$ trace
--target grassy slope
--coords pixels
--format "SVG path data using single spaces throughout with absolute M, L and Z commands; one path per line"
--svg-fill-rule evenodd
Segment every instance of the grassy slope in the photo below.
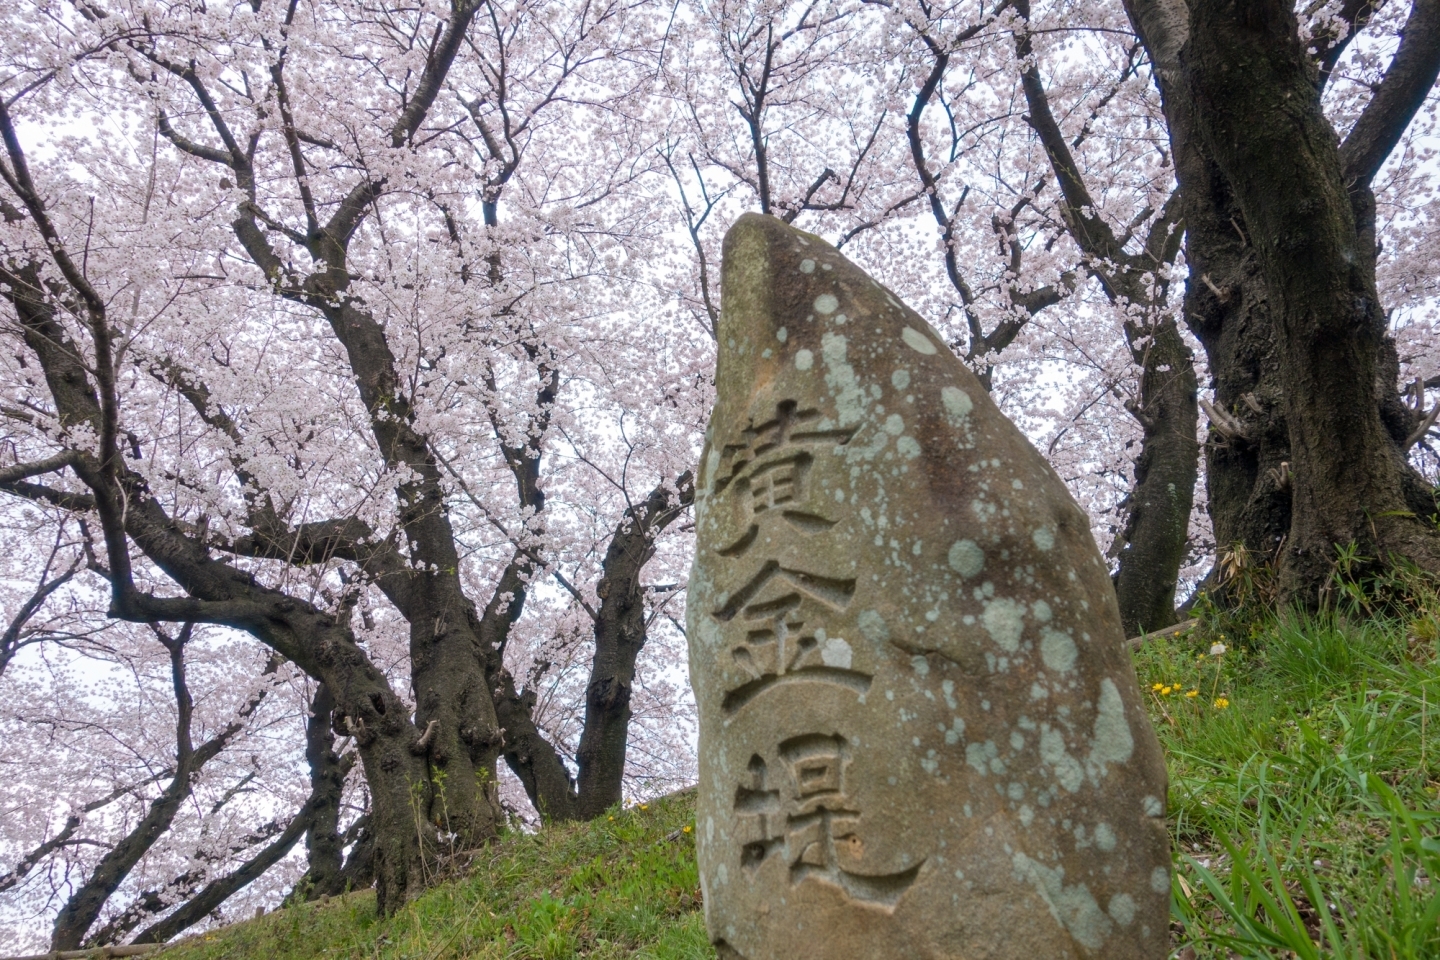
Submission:
M 380 960 L 412 960 L 587 957 L 686 960 L 714 957 L 704 934 L 692 833 L 694 798 L 693 790 L 621 812 L 592 824 L 554 827 L 535 835 L 513 834 L 485 855 L 468 878 L 438 887 L 387 920 L 376 920 L 373 892 L 354 894 L 325 902 L 291 907 L 189 940 L 162 955 L 168 960 L 229 960 L 248 957 L 263 960 Z
M 1150 643 L 1135 658 L 1170 765 L 1172 823 L 1177 847 L 1176 943 L 1181 958 L 1277 955 L 1440 959 L 1440 793 L 1440 739 L 1434 736 L 1440 689 L 1434 618 L 1405 623 L 1372 621 L 1338 628 L 1333 621 L 1241 626 L 1213 622 L 1187 636 Z M 250 957 L 272 960 L 629 957 L 669 960 L 712 957 L 705 941 L 693 855 L 693 794 L 686 793 L 625 811 L 591 825 L 551 828 L 536 836 L 514 835 L 492 850 L 469 878 L 437 888 L 391 919 L 378 922 L 369 893 L 291 908 L 188 941 L 164 955 L 173 960 Z M 1215 641 L 1229 648 L 1220 658 L 1207 653 Z M 1336 904 L 1322 913 L 1312 903 Z
M 1440 739 L 1436 735 L 1440 683 L 1435 614 L 1403 621 L 1271 620 L 1256 624 L 1211 624 L 1191 637 L 1146 645 L 1136 661 L 1169 762 L 1171 827 L 1177 850 L 1176 914 L 1185 921 L 1177 939 L 1203 957 L 1272 955 L 1264 948 L 1288 948 L 1301 957 L 1440 958 Z M 1230 648 L 1219 658 L 1207 654 L 1216 640 Z

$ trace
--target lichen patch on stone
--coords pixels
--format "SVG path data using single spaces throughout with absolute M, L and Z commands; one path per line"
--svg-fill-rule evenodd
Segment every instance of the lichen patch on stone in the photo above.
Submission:
M 931 356 L 937 354 L 937 349 L 931 340 L 923 334 L 907 326 L 901 332 L 901 339 L 915 351 L 924 355 Z
M 987 603 L 981 618 L 985 629 L 998 646 L 1009 654 L 1019 650 L 1019 643 L 1023 630 L 1023 607 L 1012 599 L 1000 598 Z
M 1124 763 L 1130 759 L 1134 748 L 1134 739 L 1125 716 L 1124 702 L 1113 679 L 1107 677 L 1101 680 L 1099 701 L 1097 705 L 1093 733 L 1093 748 L 1089 759 L 1098 769 L 1099 775 L 1104 776 L 1105 765 L 1111 763 Z
M 1052 628 L 1048 628 L 1042 631 L 1040 649 L 1042 661 L 1048 669 L 1061 674 L 1067 673 L 1073 669 L 1077 656 L 1077 648 L 1075 642 L 1068 634 Z
M 1099 950 L 1111 932 L 1111 922 L 1099 906 L 1086 884 L 1064 885 L 1064 867 L 1049 868 L 1018 851 L 1013 856 L 1013 863 L 1016 874 L 1030 881 L 1057 919 L 1081 945 L 1092 951 Z
M 985 557 L 983 549 L 972 539 L 962 539 L 954 543 L 948 551 L 947 560 L 949 567 L 963 577 L 968 579 L 977 575 L 983 570 L 985 563 Z
M 853 653 L 851 647 L 844 639 L 837 637 L 831 637 L 826 639 L 821 649 L 821 660 L 827 666 L 843 669 L 848 669 L 852 666 Z
M 973 402 L 968 394 L 962 389 L 952 386 L 947 386 L 941 389 L 942 403 L 953 426 L 961 427 L 973 409 Z

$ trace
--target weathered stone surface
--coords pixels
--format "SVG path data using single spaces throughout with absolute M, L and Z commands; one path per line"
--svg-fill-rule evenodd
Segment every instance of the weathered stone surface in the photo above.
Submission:
M 1123 642 L 1112 587 L 1083 515 L 1059 479 L 926 323 L 826 243 L 769 217 L 746 215 L 726 236 L 717 398 L 697 484 L 698 548 L 688 596 L 690 670 L 700 710 L 700 802 L 697 832 L 708 929 L 722 956 L 762 960 L 1163 958 L 1167 951 L 1169 856 L 1163 817 L 1167 775 Z

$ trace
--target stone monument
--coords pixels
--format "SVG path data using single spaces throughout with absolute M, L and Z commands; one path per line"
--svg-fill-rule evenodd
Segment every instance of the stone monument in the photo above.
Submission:
M 1170 861 L 1165 821 L 1166 771 L 1124 644 L 1111 582 L 1082 513 L 1058 477 L 927 323 L 827 243 L 766 215 L 741 217 L 725 238 L 717 394 L 697 484 L 697 553 L 688 593 L 690 668 L 700 716 L 700 795 L 696 829 L 707 927 L 721 957 L 749 960 L 1061 960 L 1161 960 L 1168 952 Z

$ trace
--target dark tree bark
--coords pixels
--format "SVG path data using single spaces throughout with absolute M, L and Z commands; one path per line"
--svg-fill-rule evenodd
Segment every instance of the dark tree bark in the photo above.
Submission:
M 309 898 L 331 891 L 339 881 L 344 865 L 344 839 L 339 829 L 340 811 L 346 778 L 351 768 L 350 757 L 343 758 L 336 754 L 333 726 L 335 706 L 333 698 L 324 684 L 319 684 L 313 697 L 307 725 L 306 757 L 311 781 L 311 796 L 307 804 L 305 836 L 308 858 L 307 872 L 296 886 Z
M 1229 184 L 1194 134 L 1194 104 L 1175 92 L 1179 47 L 1188 28 L 1184 6 L 1159 3 L 1131 6 L 1132 19 L 1150 53 L 1166 112 L 1186 232 L 1185 249 L 1189 275 L 1183 301 L 1183 315 L 1205 351 L 1216 399 L 1209 411 L 1210 433 L 1205 448 L 1208 509 L 1218 549 L 1223 553 L 1240 544 L 1256 558 L 1275 559 L 1288 531 L 1290 519 L 1288 427 L 1284 415 L 1279 360 L 1272 331 L 1267 291 Z M 1148 20 L 1137 20 L 1137 8 Z
M 1277 557 L 1286 594 L 1304 602 L 1317 602 L 1331 574 L 1336 546 L 1354 542 L 1368 556 L 1407 558 L 1429 569 L 1440 569 L 1440 538 L 1415 516 L 1426 487 L 1404 458 L 1418 416 L 1398 400 L 1398 365 L 1375 287 L 1375 245 L 1371 181 L 1440 72 L 1440 4 L 1427 0 L 1414 3 L 1399 51 L 1378 90 L 1342 147 L 1321 108 L 1320 90 L 1337 51 L 1321 37 L 1319 62 L 1301 42 L 1293 10 L 1274 0 L 1249 5 L 1209 0 L 1187 6 L 1172 0 L 1131 0 L 1127 7 L 1156 64 L 1184 199 L 1191 273 L 1186 312 L 1210 359 L 1218 390 L 1209 457 L 1211 510 L 1220 549 L 1238 543 L 1263 557 Z M 1367 8 L 1351 11 L 1362 27 Z
M 1205 350 L 1213 379 L 1215 402 L 1208 412 L 1210 427 L 1206 448 L 1209 509 L 1217 547 L 1222 552 L 1241 546 L 1260 562 L 1278 564 L 1291 524 L 1290 437 L 1281 372 L 1282 363 L 1274 328 L 1268 289 L 1245 228 L 1243 216 L 1223 176 L 1201 150 L 1177 150 L 1177 166 L 1188 183 L 1205 185 L 1186 192 L 1187 255 L 1192 275 L 1185 296 L 1186 317 Z
M 243 727 L 243 717 L 253 711 L 264 695 L 263 691 L 242 708 L 241 716 L 196 748 L 191 733 L 193 705 L 186 680 L 184 648 L 192 633 L 193 624 L 187 623 L 175 638 L 169 637 L 157 628 L 155 632 L 170 653 L 172 683 L 177 705 L 175 766 L 171 780 L 137 825 L 104 856 L 87 879 L 69 898 L 58 914 L 53 927 L 51 949 L 56 951 L 78 949 L 109 898 L 139 861 L 165 832 L 185 801 L 191 794 L 195 777 L 207 762 L 218 754 Z
M 206 621 L 245 630 L 319 681 L 333 700 L 334 725 L 355 738 L 370 792 L 371 809 L 350 861 L 335 875 L 334 830 L 319 812 L 310 852 L 335 885 L 374 875 L 380 911 L 386 914 L 420 892 L 434 875 L 426 866 L 439 829 L 458 835 L 460 846 L 475 847 L 495 837 L 500 821 L 495 771 L 502 747 L 525 779 L 537 806 L 557 818 L 594 814 L 620 799 L 619 774 L 598 776 L 580 788 L 571 783 L 564 761 L 535 725 L 528 693 L 519 693 L 503 667 L 509 630 L 523 612 L 531 579 L 546 563 L 532 545 L 545 508 L 539 463 L 559 380 L 546 346 L 523 329 L 510 330 L 536 371 L 532 417 L 517 441 L 492 408 L 496 440 L 515 481 L 517 523 L 492 522 L 516 546 L 484 605 L 467 596 L 460 577 L 460 551 L 447 508 L 444 457 L 420 428 L 384 326 L 350 292 L 349 244 L 387 188 L 387 174 L 362 171 L 344 195 L 316 200 L 308 183 L 306 151 L 337 150 L 294 126 L 287 99 L 284 55 L 274 61 L 265 105 L 294 169 L 303 233 L 263 210 L 253 155 L 259 141 L 237 137 L 193 63 L 168 61 L 138 29 L 113 43 L 188 89 L 208 130 L 192 140 L 158 114 L 158 133 L 178 151 L 219 168 L 249 199 L 237 205 L 231 227 L 240 248 L 281 297 L 327 321 L 352 375 L 385 467 L 412 478 L 397 489 L 399 535 L 383 541 L 354 516 L 291 526 L 239 457 L 232 466 L 247 501 L 249 534 L 229 540 L 171 515 L 119 452 L 121 392 L 106 306 L 50 221 L 4 103 L 0 105 L 6 160 L 0 174 L 19 206 L 4 203 L 7 222 L 27 221 L 45 241 L 48 273 L 32 262 L 0 263 L 0 279 L 62 422 L 97 436 L 96 450 L 67 449 L 49 458 L 0 470 L 0 491 L 98 517 L 115 616 L 133 621 Z M 380 589 L 410 625 L 410 671 L 417 704 L 414 719 L 348 627 L 349 605 L 332 612 L 263 584 L 233 561 L 240 556 L 300 565 L 340 563 Z M 613 740 L 640 648 L 628 606 L 603 604 L 597 613 L 596 734 L 606 744 Z M 390 131 L 393 150 L 405 150 L 423 126 L 479 7 L 457 1 L 424 50 L 423 69 L 406 92 Z M 497 224 L 497 198 L 519 162 L 532 114 L 502 114 L 503 129 L 489 128 L 476 106 L 469 105 L 483 144 L 497 162 L 482 197 L 486 227 Z M 185 399 L 208 427 L 243 447 L 245 434 L 180 360 L 170 357 L 151 371 Z M 654 516 L 637 514 L 622 523 L 627 556 L 650 556 L 654 539 L 689 501 L 671 489 Z M 169 577 L 187 596 L 161 599 L 135 587 L 130 549 L 134 548 Z M 269 231 L 278 230 L 311 257 L 309 268 L 276 255 Z M 87 490 L 83 494 L 39 481 L 63 470 L 72 470 Z M 59 303 L 80 320 L 78 344 L 55 315 Z M 498 255 L 483 278 L 461 270 L 465 282 L 502 283 Z M 479 372 L 493 395 L 500 396 L 492 373 Z M 395 542 L 402 534 L 409 552 L 402 556 Z M 618 754 L 606 748 L 600 768 Z M 353 157 L 334 161 L 353 171 Z
M 597 588 L 600 604 L 597 610 L 571 588 L 594 622 L 595 649 L 586 694 L 585 723 L 575 758 L 578 776 L 573 778 L 559 752 L 542 736 L 530 717 L 534 704 L 534 692 L 518 693 L 509 672 L 496 671 L 492 678 L 502 694 L 497 703 L 507 735 L 505 748 L 507 762 L 523 783 L 532 802 L 546 820 L 589 819 L 598 816 L 620 799 L 636 661 L 647 639 L 646 610 L 640 573 L 653 554 L 656 536 L 694 502 L 693 476 L 688 472 L 680 477 L 675 490 L 658 485 L 645 500 L 630 507 L 612 537 L 602 565 L 602 578 Z
M 1117 599 L 1127 636 L 1155 630 L 1174 624 L 1178 574 L 1186 556 L 1199 457 L 1196 439 L 1198 387 L 1193 358 L 1173 319 L 1168 317 L 1153 326 L 1149 342 L 1139 350 L 1140 388 L 1132 414 L 1142 426 L 1141 451 L 1134 466 L 1134 483 L 1127 496 L 1125 526 L 1121 534 L 1115 579 Z
M 1084 267 L 1099 283 L 1112 303 L 1140 309 L 1141 316 L 1125 322 L 1126 341 L 1140 372 L 1138 394 L 1125 406 L 1142 427 L 1142 446 L 1134 467 L 1134 482 L 1125 500 L 1126 520 L 1112 551 L 1119 561 L 1114 583 L 1126 635 L 1165 628 L 1175 622 L 1175 588 L 1186 551 L 1199 457 L 1196 439 L 1198 389 L 1193 357 L 1168 306 L 1169 284 L 1161 272 L 1173 266 L 1181 246 L 1180 199 L 1173 195 L 1151 224 L 1142 251 L 1133 254 L 1111 225 L 1092 212 L 1097 209 L 1069 142 L 1056 121 L 1028 33 L 1015 36 L 1030 124 L 1043 145 L 1063 195 L 1062 209 L 1070 235 L 1084 255 Z M 1028 20 L 1029 0 L 1016 0 L 1015 10 Z
M 600 607 L 593 611 L 595 650 L 587 689 L 583 730 L 577 750 L 576 817 L 583 819 L 596 818 L 620 796 L 627 749 L 627 732 L 631 716 L 630 706 L 637 658 L 647 639 L 647 609 L 641 571 L 654 554 L 655 535 L 682 514 L 694 501 L 693 476 L 687 472 L 677 482 L 678 494 L 659 487 L 644 501 L 631 508 L 611 539 L 602 565 L 603 575 L 597 589 Z
M 367 889 L 375 883 L 374 863 L 375 833 L 370 827 L 369 815 L 365 815 L 358 819 L 345 834 L 344 841 L 350 851 L 346 857 L 344 866 L 328 889 L 316 889 L 315 896 L 334 896 L 354 890 Z

